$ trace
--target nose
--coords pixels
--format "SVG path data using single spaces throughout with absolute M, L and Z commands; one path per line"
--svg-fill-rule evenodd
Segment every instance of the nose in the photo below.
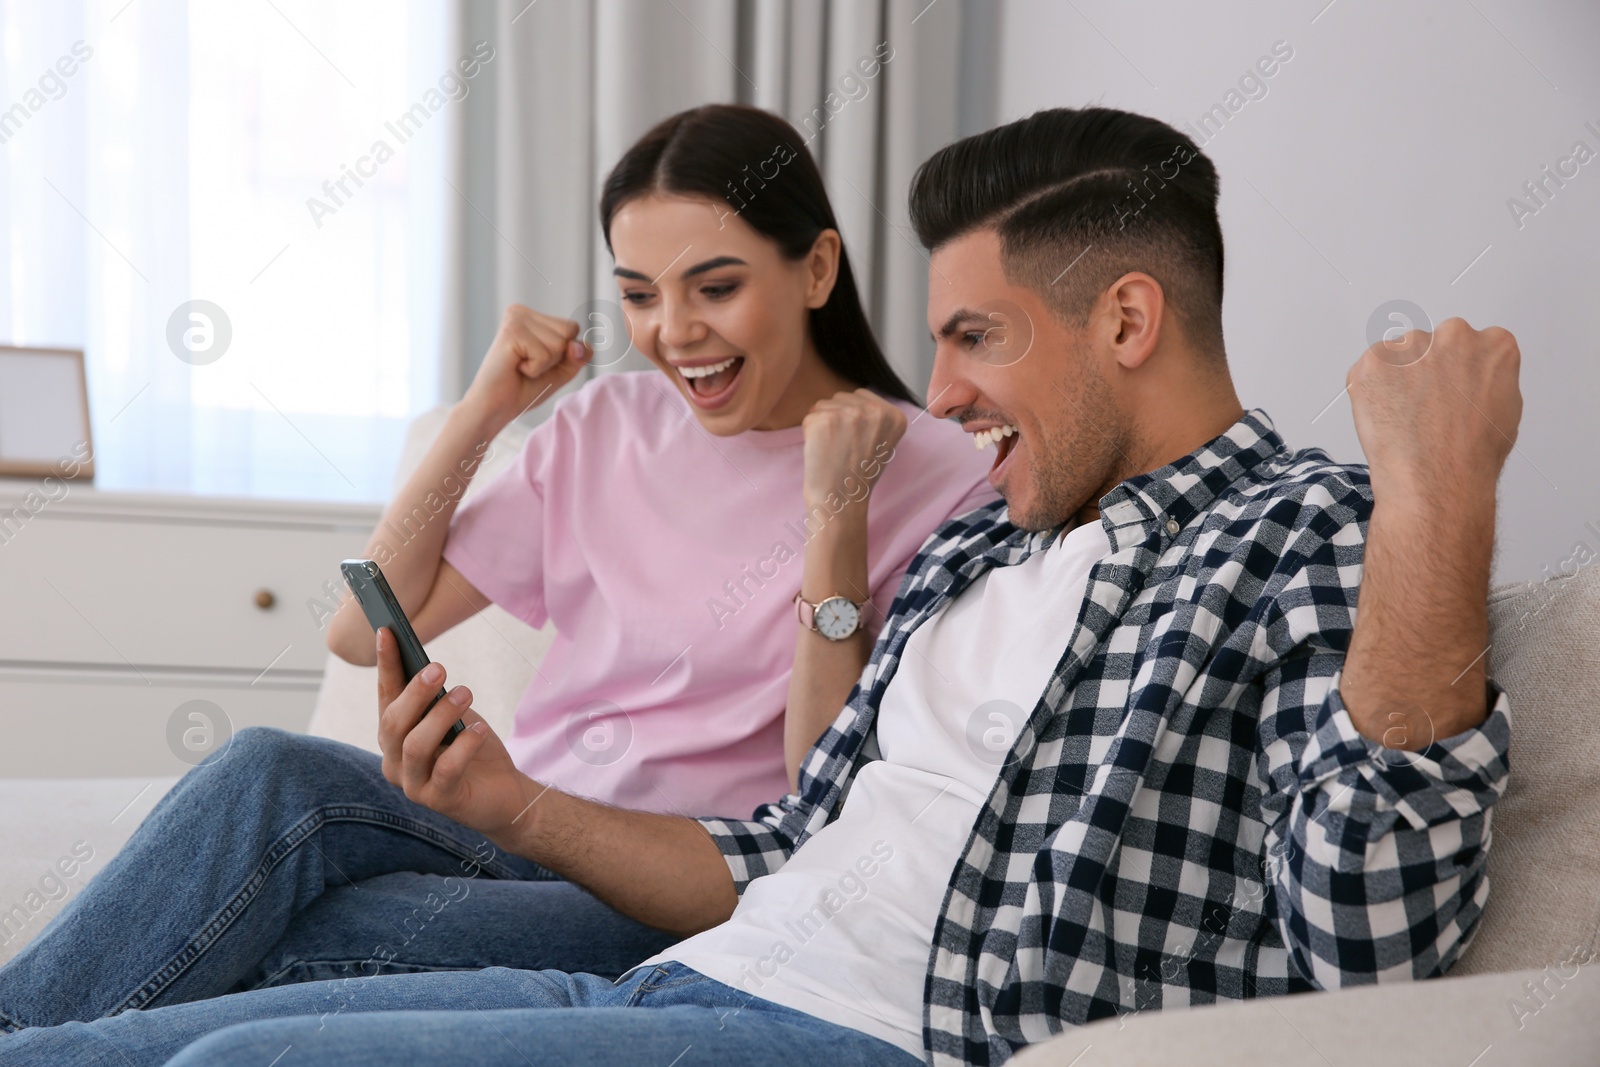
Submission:
M 704 339 L 707 331 L 690 303 L 663 296 L 662 304 L 660 337 L 661 343 L 670 348 L 679 349 L 687 348 Z
M 933 369 L 928 388 L 927 412 L 937 418 L 946 418 L 972 404 L 976 398 L 977 391 L 972 382 L 965 377 L 959 365 L 959 354 L 951 351 L 951 345 L 939 344 L 936 349 Z

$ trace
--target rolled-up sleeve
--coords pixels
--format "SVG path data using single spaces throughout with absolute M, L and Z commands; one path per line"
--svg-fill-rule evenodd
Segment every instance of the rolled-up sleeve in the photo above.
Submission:
M 795 840 L 792 828 L 798 815 L 802 817 L 803 806 L 798 794 L 789 794 L 777 803 L 763 805 L 754 812 L 752 820 L 732 820 L 717 818 L 701 818 L 697 820 L 708 832 L 728 863 L 738 894 L 742 895 L 746 887 L 755 879 L 775 872 L 782 867 L 794 850 Z
M 1301 974 L 1320 989 L 1442 975 L 1466 946 L 1488 900 L 1486 865 L 1492 808 L 1504 790 L 1509 769 L 1510 707 L 1504 691 L 1491 687 L 1491 710 L 1482 725 L 1450 737 L 1434 739 L 1418 752 L 1386 747 L 1357 732 L 1339 688 L 1344 652 L 1301 645 L 1267 675 L 1257 755 L 1270 790 L 1261 803 L 1268 820 L 1265 875 L 1275 901 L 1277 926 Z

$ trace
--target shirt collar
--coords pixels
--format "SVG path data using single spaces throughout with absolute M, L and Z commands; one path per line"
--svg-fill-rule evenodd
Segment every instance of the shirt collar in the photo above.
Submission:
M 1264 410 L 1249 410 L 1225 432 L 1175 462 L 1124 481 L 1103 497 L 1100 503 L 1101 521 L 1115 550 L 1147 539 L 1155 528 L 1172 537 L 1198 515 L 1208 510 L 1227 488 L 1242 479 L 1263 462 L 1282 452 L 1285 446 Z
M 1261 409 L 1251 409 L 1223 433 L 1181 459 L 1150 472 L 1127 479 L 1102 497 L 1099 503 L 1100 519 L 1114 553 L 1135 544 L 1144 544 L 1154 533 L 1173 537 L 1195 517 L 1210 508 L 1219 496 L 1230 486 L 1285 448 L 1269 416 Z M 1022 536 L 1028 553 L 1053 544 L 1068 528 L 1062 526 Z

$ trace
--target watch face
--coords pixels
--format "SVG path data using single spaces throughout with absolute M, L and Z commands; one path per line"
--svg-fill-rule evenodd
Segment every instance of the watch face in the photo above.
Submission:
M 814 622 L 817 629 L 823 636 L 831 640 L 842 640 L 855 632 L 859 623 L 859 611 L 856 605 L 844 597 L 835 596 L 822 601 L 815 609 Z

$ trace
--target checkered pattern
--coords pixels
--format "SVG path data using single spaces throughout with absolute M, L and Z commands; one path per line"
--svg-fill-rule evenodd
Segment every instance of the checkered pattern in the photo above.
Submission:
M 1358 735 L 1340 699 L 1339 676 L 1353 628 L 1371 494 L 1365 469 L 1335 464 L 1320 451 L 1288 452 L 1263 413 L 1256 410 L 1188 458 L 1120 485 L 1103 499 L 1100 513 L 1113 551 L 1094 568 L 1067 654 L 1020 734 L 954 871 L 936 929 L 925 986 L 924 1040 L 930 1062 L 991 1064 L 1074 1023 L 1144 1010 L 1442 974 L 1465 946 L 1486 902 L 1491 807 L 1505 787 L 1510 721 L 1505 694 L 1491 690 L 1492 713 L 1483 725 L 1414 753 L 1389 750 Z M 946 523 L 929 539 L 902 583 L 890 618 L 848 705 L 804 761 L 798 793 L 756 811 L 751 821 L 703 820 L 729 862 L 739 889 L 776 869 L 840 810 L 856 769 L 877 755 L 874 717 L 911 633 L 989 568 L 1014 565 L 1053 542 L 1060 530 L 1030 533 L 1013 526 L 999 502 Z

